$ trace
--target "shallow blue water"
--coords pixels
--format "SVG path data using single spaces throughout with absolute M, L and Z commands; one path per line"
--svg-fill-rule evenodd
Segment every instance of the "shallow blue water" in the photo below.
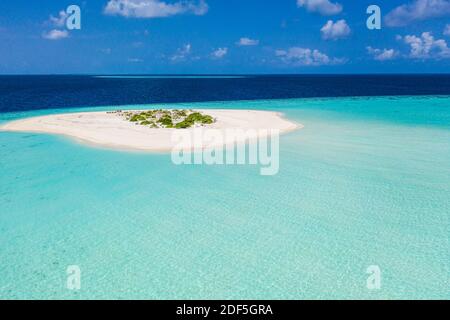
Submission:
M 426 97 L 288 100 L 183 104 L 174 107 L 199 108 L 239 108 L 283 111 L 288 118 L 306 125 L 303 129 L 281 136 L 280 171 L 276 176 L 262 177 L 257 166 L 174 166 L 169 155 L 121 152 L 91 148 L 62 137 L 48 135 L 0 132 L 0 244 L 0 298 L 64 298 L 229 299 L 410 298 L 449 298 L 450 252 L 450 97 Z M 66 289 L 66 267 L 77 264 L 82 272 L 80 292 Z M 381 269 L 381 290 L 368 290 L 366 268 L 375 264 Z M 57 112 L 61 110 L 0 114 L 0 122 L 27 116 Z

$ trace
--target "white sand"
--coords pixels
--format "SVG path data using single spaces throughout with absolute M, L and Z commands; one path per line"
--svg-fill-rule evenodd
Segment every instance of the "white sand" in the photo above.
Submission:
M 176 143 L 172 139 L 175 131 L 193 131 L 193 128 L 183 130 L 179 129 L 155 129 L 135 124 L 116 114 L 104 112 L 86 112 L 84 113 L 61 114 L 29 118 L 13 121 L 0 126 L 0 131 L 33 132 L 65 135 L 86 143 L 109 148 L 164 152 L 172 150 Z M 281 114 L 276 112 L 247 110 L 194 110 L 210 115 L 216 119 L 215 123 L 204 127 L 221 130 L 224 134 L 226 129 L 258 130 L 258 137 L 263 135 L 262 130 L 278 130 L 282 133 L 294 130 L 302 126 L 283 118 Z

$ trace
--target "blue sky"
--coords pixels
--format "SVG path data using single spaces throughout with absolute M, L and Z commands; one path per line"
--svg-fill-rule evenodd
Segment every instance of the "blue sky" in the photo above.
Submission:
M 22 0 L 3 0 L 0 4 L 0 74 L 63 74 L 70 73 L 113 74 L 132 73 L 149 74 L 224 73 L 228 74 L 257 73 L 418 73 L 450 72 L 450 0 L 263 0 L 89 0 L 85 1 L 45 0 L 36 1 Z M 81 30 L 67 30 L 63 13 L 69 5 L 78 5 L 81 9 Z M 382 12 L 382 30 L 368 30 L 366 8 L 372 4 L 378 5 Z

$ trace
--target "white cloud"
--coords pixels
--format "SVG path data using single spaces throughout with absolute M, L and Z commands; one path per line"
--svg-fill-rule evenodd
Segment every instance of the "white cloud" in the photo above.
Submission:
M 44 39 L 53 40 L 58 40 L 63 39 L 69 37 L 69 34 L 67 30 L 60 30 L 54 29 L 46 33 L 45 31 L 42 35 L 42 36 Z
M 450 16 L 450 0 L 414 0 L 413 2 L 406 4 L 400 6 L 394 9 L 386 15 L 385 20 L 387 26 L 396 27 L 405 26 L 414 22 L 419 21 L 427 20 L 428 19 L 441 17 Z
M 345 38 L 349 35 L 350 35 L 351 31 L 350 27 L 348 26 L 345 20 L 339 20 L 335 23 L 331 20 L 330 20 L 321 28 L 322 38 L 326 40 L 335 40 Z
M 447 24 L 445 27 L 443 34 L 447 36 L 450 36 L 450 24 Z
M 236 44 L 240 46 L 255 46 L 259 45 L 259 40 L 252 39 L 245 37 L 244 37 L 240 39 Z
M 104 13 L 110 15 L 118 15 L 126 17 L 143 18 L 155 18 L 166 17 L 183 14 L 203 15 L 207 13 L 209 8 L 205 0 L 200 0 L 195 2 L 182 0 L 174 3 L 169 3 L 159 0 L 109 0 L 104 10 Z
M 228 48 L 218 48 L 217 50 L 213 51 L 212 56 L 216 59 L 220 59 L 227 55 L 228 51 Z
M 128 58 L 127 62 L 128 61 L 130 63 L 139 63 L 143 62 L 143 60 L 139 58 Z
M 175 54 L 171 57 L 170 58 L 171 61 L 176 62 L 185 60 L 191 53 L 192 51 L 192 47 L 189 43 L 178 49 L 176 54 Z
M 385 61 L 394 59 L 398 54 L 398 52 L 396 50 L 392 49 L 381 49 L 373 48 L 370 46 L 369 46 L 366 48 L 369 54 L 373 56 L 375 60 L 381 61 Z
M 297 0 L 297 6 L 300 7 L 305 7 L 308 11 L 312 12 L 316 12 L 326 16 L 333 15 L 335 15 L 341 13 L 343 8 L 341 4 L 337 3 L 333 3 L 329 0 Z
M 275 52 L 276 56 L 280 58 L 284 62 L 296 66 L 313 66 L 330 65 L 341 64 L 345 62 L 345 59 L 330 58 L 329 56 L 315 49 L 304 48 L 298 47 L 293 47 L 286 50 L 278 50 Z
M 65 11 L 61 10 L 58 15 L 57 17 L 50 15 L 49 20 L 50 23 L 57 27 L 63 27 L 65 24 L 67 18 L 67 14 Z
M 410 50 L 409 57 L 415 59 L 441 59 L 450 58 L 450 49 L 447 44 L 445 40 L 441 39 L 435 40 L 431 32 L 423 32 L 419 37 L 412 35 L 408 35 L 402 38 L 406 44 L 410 46 Z

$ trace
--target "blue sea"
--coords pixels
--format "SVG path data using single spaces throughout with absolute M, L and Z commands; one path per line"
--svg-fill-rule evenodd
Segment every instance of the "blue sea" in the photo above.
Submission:
M 282 135 L 280 139 L 280 172 L 274 176 L 260 176 L 258 166 L 175 166 L 167 154 L 138 153 L 94 148 L 61 136 L 43 134 L 0 132 L 0 299 L 372 299 L 450 299 L 450 75 L 272 76 L 171 76 L 0 76 L 0 124 L 19 118 L 56 113 L 142 108 L 202 108 L 275 110 L 304 125 L 303 129 Z M 67 266 L 78 266 L 81 273 L 80 290 L 69 290 Z M 380 288 L 367 287 L 370 265 L 380 269 Z

